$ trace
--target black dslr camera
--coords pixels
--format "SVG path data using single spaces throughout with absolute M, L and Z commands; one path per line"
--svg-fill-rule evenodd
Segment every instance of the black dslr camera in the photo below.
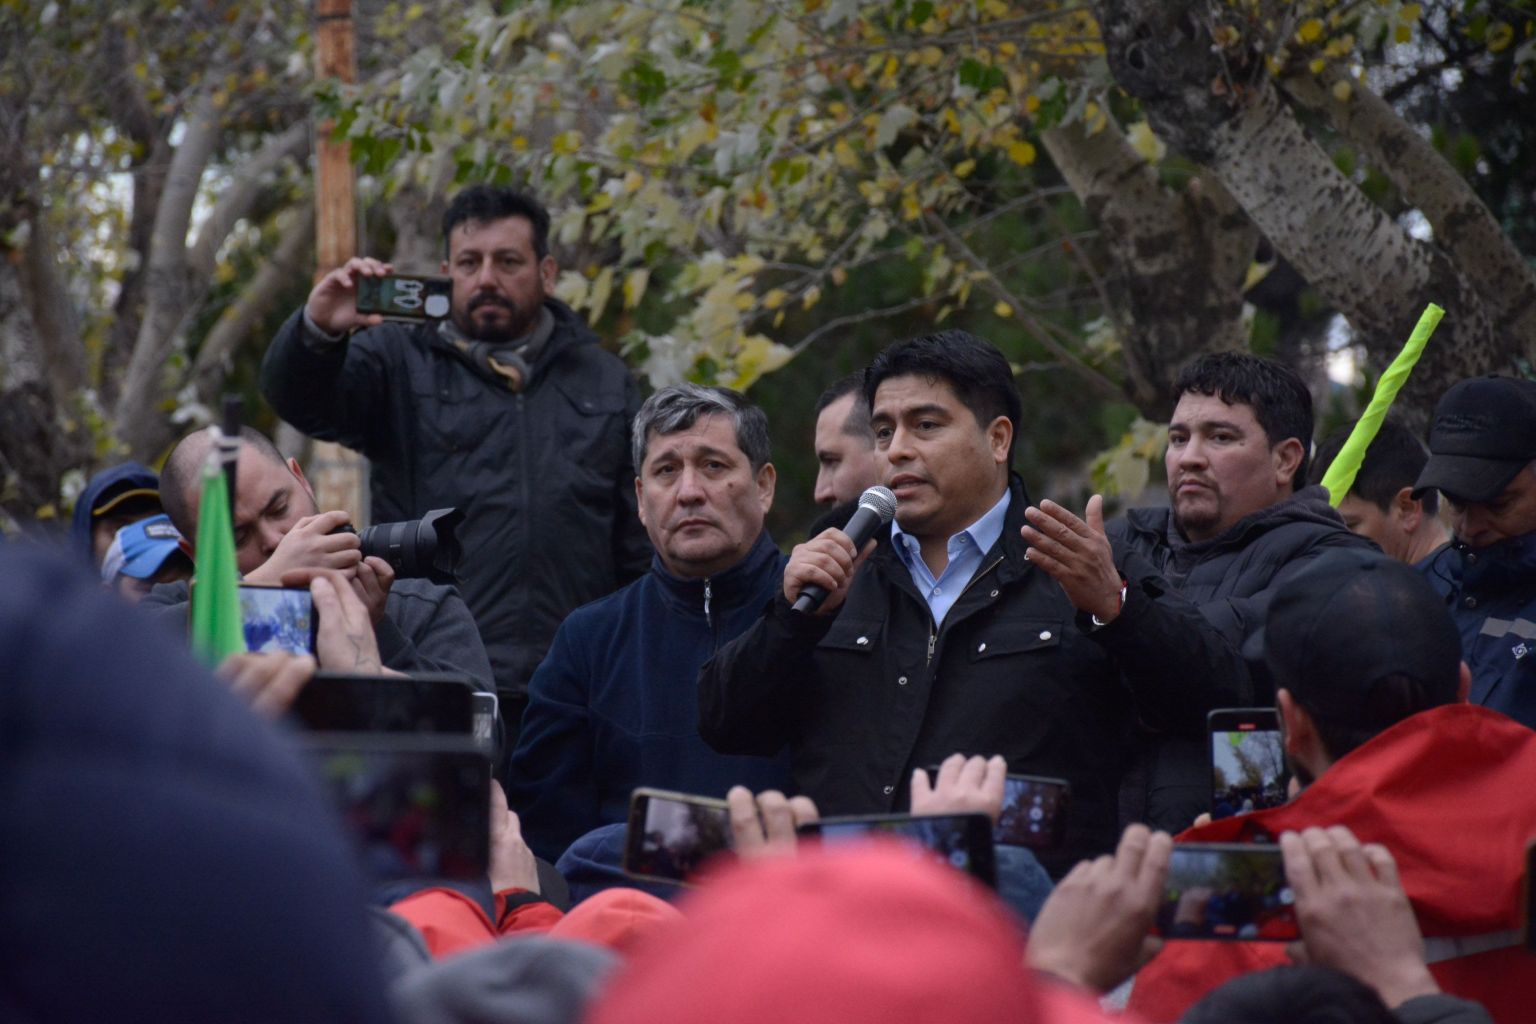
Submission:
M 359 535 L 362 557 L 377 556 L 391 565 L 398 578 L 424 578 L 439 584 L 450 585 L 455 582 L 454 571 L 463 551 L 455 532 L 464 519 L 464 514 L 455 508 L 432 510 L 419 520 L 379 524 L 364 529 Z M 357 533 L 351 526 L 343 526 L 339 530 Z

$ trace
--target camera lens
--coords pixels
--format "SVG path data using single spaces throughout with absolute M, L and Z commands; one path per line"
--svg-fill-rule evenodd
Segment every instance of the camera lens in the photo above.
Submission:
M 455 532 L 464 517 L 456 508 L 433 510 L 419 520 L 380 524 L 364 529 L 359 536 L 361 552 L 364 557 L 376 556 L 389 563 L 399 578 L 425 578 L 440 584 L 453 584 L 455 569 L 461 555 L 461 546 Z

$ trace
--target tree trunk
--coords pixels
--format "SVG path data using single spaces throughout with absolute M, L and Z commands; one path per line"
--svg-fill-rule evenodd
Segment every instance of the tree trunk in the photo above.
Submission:
M 1516 348 L 1495 336 L 1489 308 L 1445 252 L 1412 238 L 1354 185 L 1304 132 L 1256 58 L 1249 66 L 1218 46 L 1193 14 L 1193 4 L 1148 0 L 1102 0 L 1097 6 L 1111 68 L 1120 84 L 1137 97 L 1160 136 L 1217 174 L 1257 227 L 1323 297 L 1347 317 L 1362 342 L 1374 353 L 1396 353 L 1428 301 L 1444 306 L 1448 315 L 1398 401 L 1410 409 L 1429 409 L 1449 383 L 1466 376 L 1509 365 Z
M 1368 163 L 1391 180 L 1407 201 L 1421 211 L 1434 230 L 1434 243 L 1448 252 L 1487 305 L 1496 335 L 1516 341 L 1527 353 L 1536 353 L 1536 270 L 1523 258 L 1468 182 L 1414 128 L 1397 115 L 1383 99 L 1368 88 L 1335 72 L 1327 78 L 1299 73 L 1287 76 L 1281 83 L 1288 94 L 1305 107 L 1328 117 L 1337 130 L 1358 148 Z M 1342 102 L 1331 88 L 1340 81 L 1349 84 L 1348 96 Z
M 1127 369 L 1126 394 L 1144 416 L 1155 421 L 1167 420 L 1173 405 L 1172 385 L 1180 367 L 1197 353 L 1245 346 L 1242 287 L 1257 244 L 1257 233 L 1219 182 L 1195 182 L 1181 195 L 1167 188 L 1112 122 L 1093 135 L 1078 122 L 1041 132 L 1043 145 L 1096 224 L 1111 261 L 1105 297 L 1113 314 Z

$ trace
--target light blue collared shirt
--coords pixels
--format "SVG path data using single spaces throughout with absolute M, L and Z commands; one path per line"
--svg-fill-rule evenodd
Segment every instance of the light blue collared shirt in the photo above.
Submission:
M 891 533 L 894 549 L 908 569 L 915 584 L 929 606 L 935 624 L 940 624 L 981 564 L 984 555 L 997 541 L 1002 534 L 1011 493 L 1005 490 L 1001 499 L 977 521 L 949 538 L 947 545 L 948 563 L 940 576 L 936 579 L 922 558 L 918 540 L 905 532 L 893 520 Z

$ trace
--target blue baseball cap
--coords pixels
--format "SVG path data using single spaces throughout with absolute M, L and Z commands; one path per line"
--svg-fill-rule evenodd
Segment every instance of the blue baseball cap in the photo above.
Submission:
M 159 514 L 133 523 L 118 530 L 102 564 L 102 578 L 109 583 L 122 574 L 138 579 L 150 579 L 158 573 L 169 558 L 179 550 L 178 545 L 181 536 L 166 514 Z

